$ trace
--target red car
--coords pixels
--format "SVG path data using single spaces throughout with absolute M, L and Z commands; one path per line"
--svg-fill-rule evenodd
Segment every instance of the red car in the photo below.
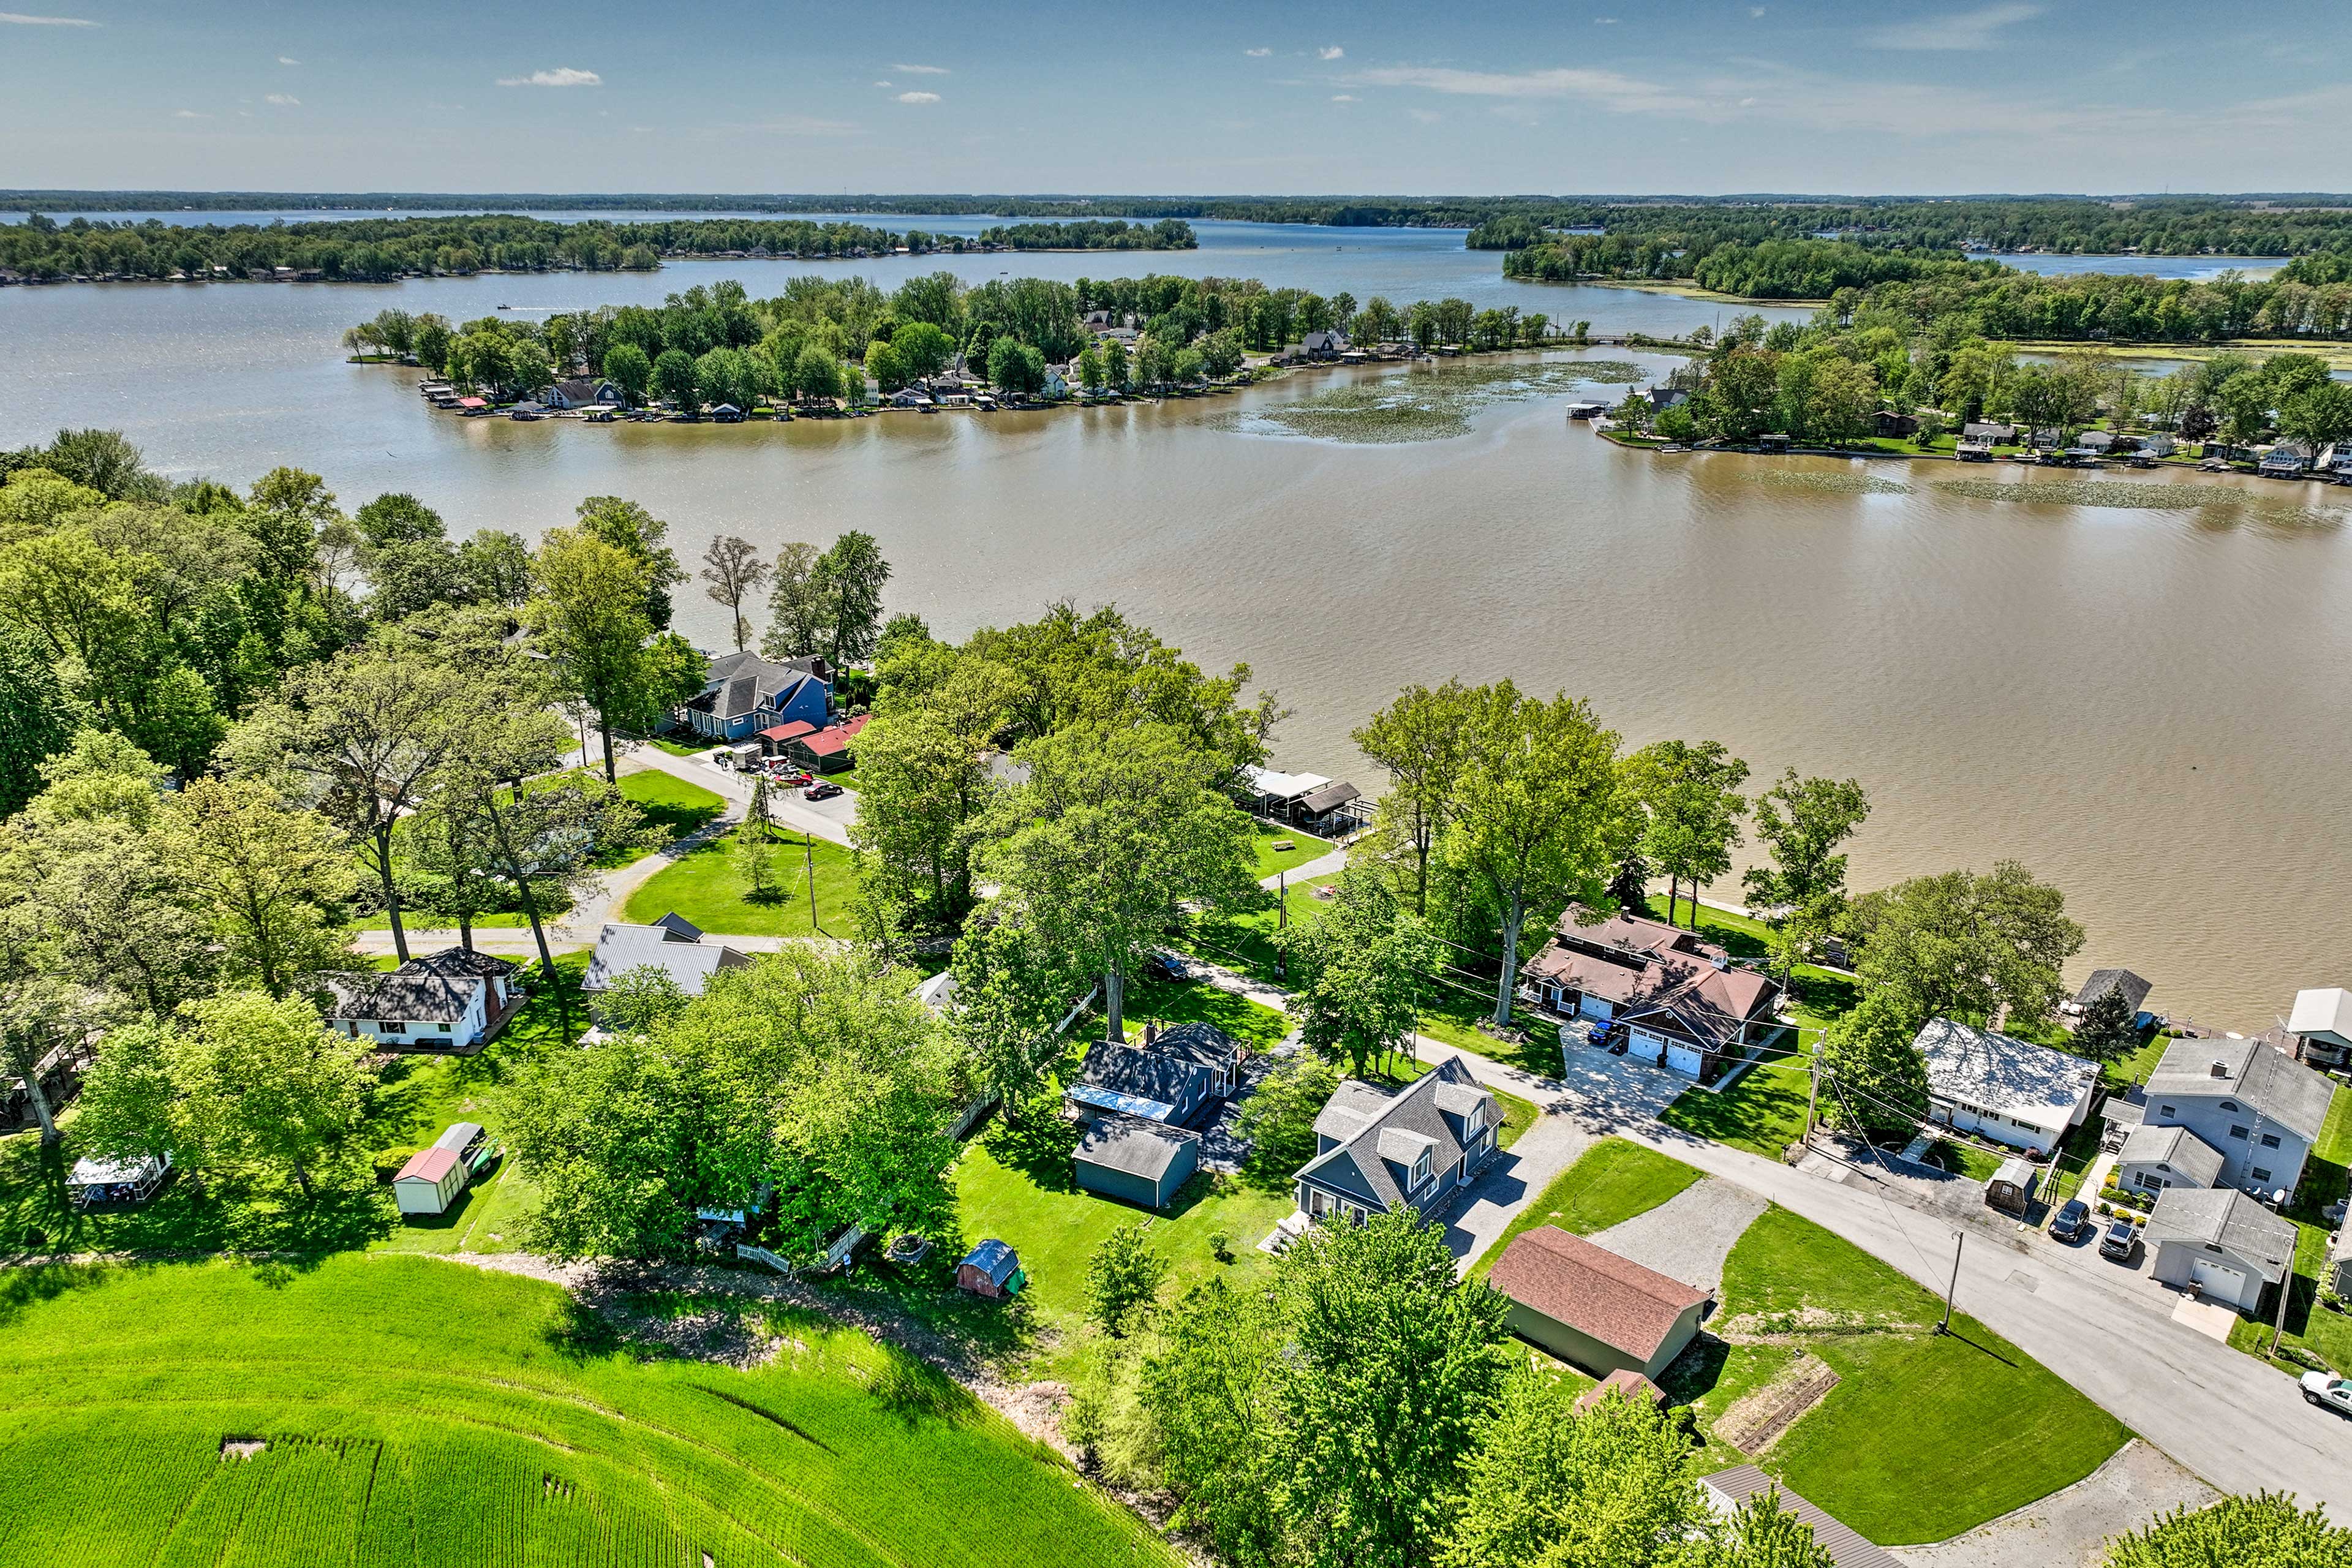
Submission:
M 812 784 L 803 791 L 804 800 L 814 802 L 826 800 L 845 794 L 843 786 L 828 782 L 822 782 Z

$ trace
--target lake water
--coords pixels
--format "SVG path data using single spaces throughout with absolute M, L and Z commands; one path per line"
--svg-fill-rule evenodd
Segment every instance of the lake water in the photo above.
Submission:
M 793 263 L 687 263 L 645 277 L 562 274 L 355 286 L 119 286 L 0 289 L 0 446 L 45 439 L 62 425 L 122 426 L 162 468 L 244 482 L 278 462 L 322 471 L 348 507 L 390 488 L 413 491 L 464 530 L 547 527 L 591 493 L 632 495 L 665 517 L 689 563 L 715 534 L 824 542 L 848 526 L 876 533 L 897 569 L 888 605 L 920 613 L 944 636 L 1032 616 L 1051 598 L 1118 603 L 1212 667 L 1243 658 L 1297 711 L 1276 737 L 1277 761 L 1377 784 L 1346 736 L 1405 682 L 1500 678 L 1587 695 L 1632 745 L 1667 735 L 1724 740 L 1766 781 L 1786 765 L 1862 779 L 1877 810 L 1853 850 L 1856 885 L 2014 856 L 2063 888 L 2093 939 L 2074 969 L 2128 964 L 2157 982 L 2154 1006 L 2237 1027 L 2263 1028 L 2296 988 L 2352 978 L 2338 914 L 2352 893 L 2352 807 L 2342 784 L 2352 650 L 2352 532 L 2335 519 L 2346 492 L 2225 477 L 2105 476 L 2227 502 L 2191 511 L 2017 504 L 1939 491 L 1937 482 L 2022 478 L 2012 470 L 1876 464 L 1909 494 L 1848 492 L 1859 463 L 1624 453 L 1562 420 L 1558 400 L 1491 405 L 1454 440 L 1372 447 L 1232 433 L 1222 416 L 1284 402 L 1360 372 L 1318 372 L 1225 399 L 1052 414 L 887 417 L 723 428 L 461 421 L 425 408 L 408 372 L 341 363 L 340 329 L 387 304 L 452 316 L 639 300 L 726 275 L 772 293 Z M 1448 293 L 1664 331 L 1712 318 L 1713 307 L 1629 289 L 1519 288 L 1437 232 L 1267 229 L 1190 254 L 937 258 L 855 266 L 883 281 L 944 265 L 975 279 L 1003 269 L 1074 276 L 1163 268 L 1407 298 Z M 715 644 L 722 613 L 688 590 L 682 628 Z M 1633 355 L 1654 375 L 1675 362 Z

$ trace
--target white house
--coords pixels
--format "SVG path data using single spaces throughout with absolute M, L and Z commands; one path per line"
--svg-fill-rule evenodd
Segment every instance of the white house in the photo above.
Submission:
M 2304 989 L 2297 993 L 2285 1028 L 2296 1039 L 2299 1058 L 2315 1068 L 2341 1068 L 2352 1063 L 2352 993 L 2339 987 Z
M 2046 1157 L 2066 1131 L 2084 1118 L 2100 1076 L 2095 1064 L 2054 1049 L 1938 1017 L 1922 1027 L 1914 1042 L 1926 1062 L 1932 1118 L 1956 1130 Z
M 601 994 L 631 970 L 650 967 L 663 972 L 688 998 L 701 994 L 709 977 L 719 970 L 748 967 L 752 961 L 744 954 L 721 943 L 705 941 L 698 929 L 673 913 L 653 925 L 610 923 L 603 927 L 581 989 L 592 995 Z
M 330 1027 L 353 1039 L 370 1039 L 384 1050 L 470 1055 L 493 1037 L 522 1005 L 526 995 L 517 978 L 519 965 L 509 960 L 466 949 L 451 949 L 413 959 L 384 976 L 342 975 L 331 980 L 336 1001 L 329 1018 Z

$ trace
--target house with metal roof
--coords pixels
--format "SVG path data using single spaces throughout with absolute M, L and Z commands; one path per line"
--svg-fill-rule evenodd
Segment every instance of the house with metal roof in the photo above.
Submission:
M 2273 1213 L 2247 1194 L 2229 1188 L 2200 1189 L 2186 1187 L 2168 1188 L 2158 1198 L 2144 1230 L 2144 1240 L 2154 1254 L 2152 1274 L 2158 1281 L 2200 1291 L 2200 1296 L 2251 1313 L 2258 1310 L 2263 1287 L 2284 1280 L 2300 1234 L 2294 1224 Z
M 1939 1017 L 1922 1026 L 1913 1043 L 1925 1059 L 1932 1119 L 1952 1128 L 2043 1157 L 2086 1115 L 2101 1073 L 2096 1064 L 2050 1047 Z
M 1147 1208 L 1167 1208 L 1198 1168 L 1202 1139 L 1197 1132 L 1117 1111 L 1098 1114 L 1073 1155 L 1074 1179 L 1081 1189 Z
M 633 970 L 649 967 L 666 973 L 683 994 L 690 997 L 701 994 L 710 976 L 721 970 L 750 967 L 750 957 L 722 943 L 706 941 L 698 928 L 673 914 L 652 925 L 613 922 L 603 926 L 581 989 L 593 997 L 611 989 L 620 977 Z
M 819 728 L 828 722 L 832 709 L 831 669 L 822 658 L 805 657 L 777 663 L 755 652 L 740 651 L 709 659 L 704 689 L 686 704 L 679 716 L 696 733 L 719 741 L 740 741 L 765 729 L 799 720 Z
M 1714 1510 L 1728 1521 L 1751 1496 L 1760 1492 L 1776 1493 L 1781 1511 L 1793 1514 L 1811 1529 L 1814 1542 L 1828 1552 L 1836 1568 L 1904 1568 L 1901 1561 L 1802 1497 L 1781 1485 L 1757 1466 L 1749 1463 L 1705 1477 L 1701 1483 Z
M 2340 1068 L 2352 1065 L 2352 992 L 2339 987 L 2298 990 L 2285 1026 L 2294 1042 L 2297 1058 L 2317 1068 Z
M 2220 1183 L 2224 1162 L 2221 1154 L 2184 1126 L 2151 1124 L 2144 1121 L 2126 1133 L 2115 1164 L 2116 1184 L 2128 1190 L 2159 1193 L 2173 1186 L 2210 1188 Z
M 2330 1080 L 2281 1050 L 2252 1037 L 2178 1038 L 2170 1044 L 2143 1089 L 2143 1122 L 2149 1125 L 2185 1127 L 2223 1156 L 2219 1184 L 2267 1194 L 2294 1192 L 2325 1121 L 2335 1088 Z
M 1493 1096 L 1451 1057 L 1416 1081 L 1392 1092 L 1354 1079 L 1343 1080 L 1315 1121 L 1319 1152 L 1294 1176 L 1298 1211 L 1312 1220 L 1344 1215 L 1355 1218 L 1405 1208 L 1430 1214 L 1473 1180 L 1496 1150 L 1501 1118 Z
M 1599 1377 L 1628 1370 L 1654 1381 L 1695 1337 L 1710 1295 L 1555 1226 L 1536 1226 L 1513 1238 L 1489 1273 L 1489 1283 L 1513 1302 L 1507 1323 L 1513 1332 Z
M 528 1000 L 516 962 L 469 949 L 454 948 L 414 958 L 386 974 L 348 973 L 324 977 L 332 1000 L 328 1017 L 329 1027 L 353 1039 L 369 1039 L 383 1050 L 472 1055 L 496 1036 Z

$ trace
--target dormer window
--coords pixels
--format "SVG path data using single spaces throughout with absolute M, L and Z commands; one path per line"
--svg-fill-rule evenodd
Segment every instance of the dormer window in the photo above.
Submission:
M 1413 1181 L 1416 1187 L 1427 1182 L 1431 1176 L 1431 1155 L 1425 1148 L 1418 1156 L 1413 1166 Z

